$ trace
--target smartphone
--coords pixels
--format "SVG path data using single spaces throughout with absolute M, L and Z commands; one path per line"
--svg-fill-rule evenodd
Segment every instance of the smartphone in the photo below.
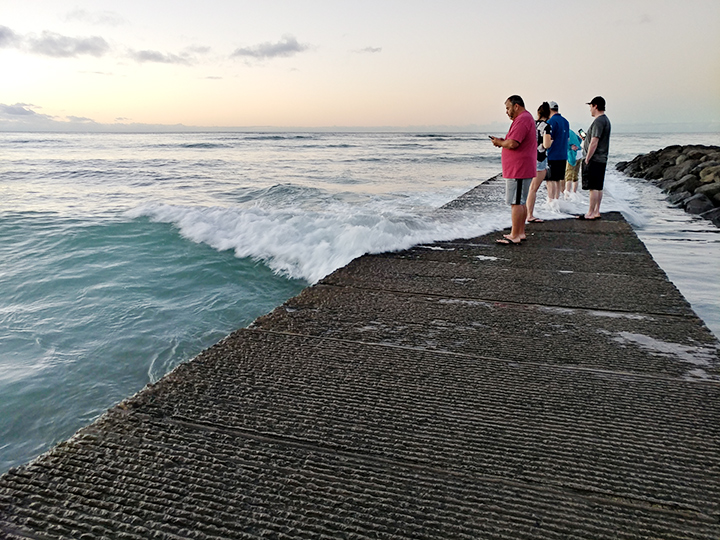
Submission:
M 586 134 L 583 129 L 579 129 L 578 132 L 579 135 L 583 138 L 587 137 L 586 136 Z
M 494 136 L 488 136 L 490 140 L 491 138 L 491 140 L 495 138 Z

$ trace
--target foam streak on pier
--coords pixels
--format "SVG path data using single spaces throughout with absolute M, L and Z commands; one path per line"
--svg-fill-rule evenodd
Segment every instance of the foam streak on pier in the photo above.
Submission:
M 297 538 L 636 539 L 720 538 L 720 366 L 719 344 L 658 266 L 620 214 L 608 214 L 600 221 L 561 220 L 528 226 L 529 240 L 520 246 L 496 246 L 498 234 L 415 247 L 402 252 L 360 257 L 136 395 L 34 462 L 0 476 L 0 537 L 16 539 L 85 538 L 164 539 Z M 473 190 L 447 207 L 473 206 Z

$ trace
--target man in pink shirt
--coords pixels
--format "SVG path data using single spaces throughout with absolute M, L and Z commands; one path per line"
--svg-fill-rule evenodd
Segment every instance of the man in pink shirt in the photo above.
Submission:
M 506 202 L 511 205 L 512 228 L 510 233 L 497 240 L 497 244 L 510 245 L 515 245 L 526 239 L 525 230 L 525 222 L 527 215 L 526 202 L 531 182 L 536 173 L 536 130 L 534 118 L 531 113 L 526 110 L 522 98 L 516 94 L 508 98 L 505 103 L 506 113 L 513 122 L 505 138 L 490 137 L 495 147 L 501 147 L 502 173 L 506 181 Z

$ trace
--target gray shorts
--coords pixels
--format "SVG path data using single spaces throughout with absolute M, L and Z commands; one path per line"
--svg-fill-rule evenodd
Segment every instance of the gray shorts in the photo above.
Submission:
M 506 179 L 506 203 L 510 205 L 524 205 L 526 202 L 532 178 L 528 178 L 526 179 Z

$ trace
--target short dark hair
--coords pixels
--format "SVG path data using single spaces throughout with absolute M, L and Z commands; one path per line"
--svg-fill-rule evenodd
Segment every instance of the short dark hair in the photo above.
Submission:
M 518 95 L 512 95 L 505 101 L 510 101 L 512 105 L 519 105 L 523 107 L 525 107 L 523 99 Z

